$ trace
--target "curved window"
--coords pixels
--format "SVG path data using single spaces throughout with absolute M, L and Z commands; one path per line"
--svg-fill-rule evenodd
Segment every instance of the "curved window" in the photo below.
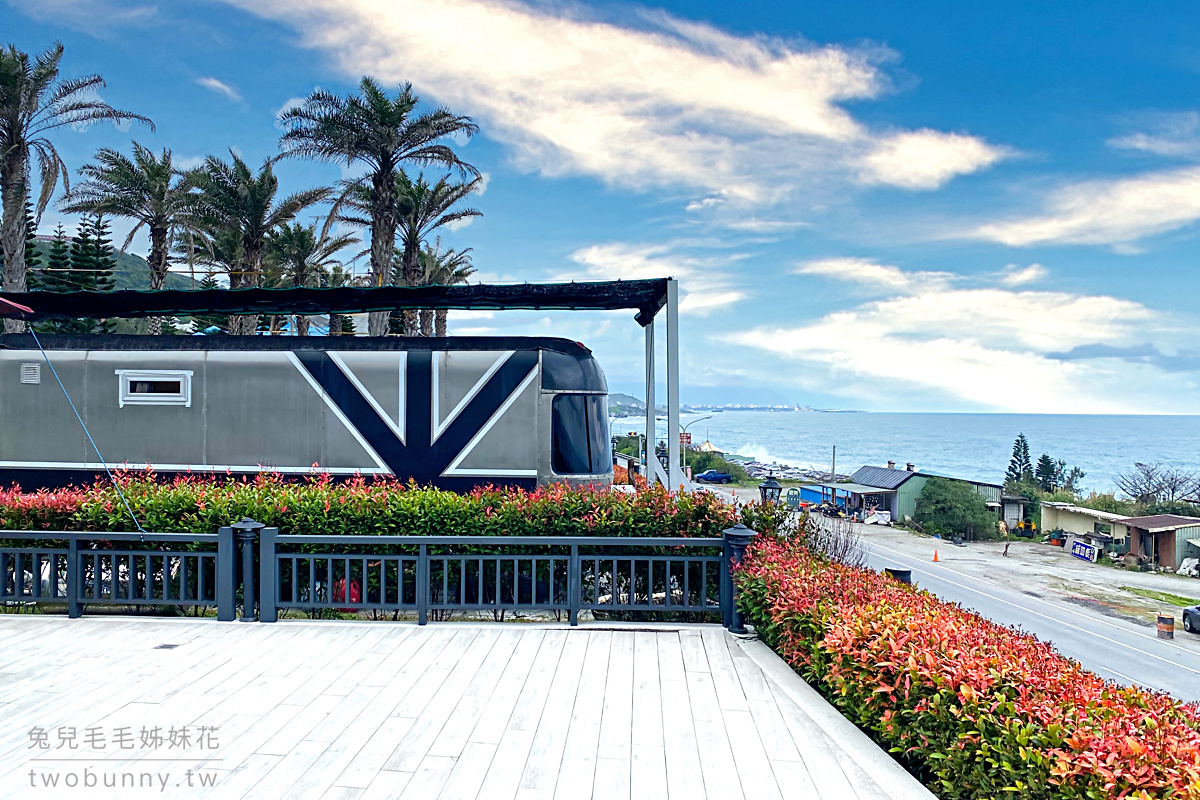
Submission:
M 542 388 L 546 390 L 587 391 L 608 392 L 604 376 L 598 364 L 592 357 L 570 356 L 544 349 L 542 353 Z
M 607 410 L 607 395 L 583 395 L 573 394 L 555 396 L 552 405 L 552 470 L 559 474 L 602 474 L 611 471 L 612 465 Z

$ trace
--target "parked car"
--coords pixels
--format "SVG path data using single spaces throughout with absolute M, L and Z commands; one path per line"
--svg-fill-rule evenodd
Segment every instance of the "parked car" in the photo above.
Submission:
M 712 483 L 721 483 L 725 484 L 733 482 L 732 475 L 720 472 L 715 469 L 708 469 L 696 475 L 695 480 Z
M 1200 634 L 1200 605 L 1189 607 L 1183 609 L 1183 626 L 1185 631 Z

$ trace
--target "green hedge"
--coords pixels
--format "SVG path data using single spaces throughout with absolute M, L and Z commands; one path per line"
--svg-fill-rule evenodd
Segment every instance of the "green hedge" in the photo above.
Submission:
M 482 488 L 463 494 L 388 480 L 353 479 L 342 483 L 322 474 L 299 481 L 288 481 L 268 472 L 249 478 L 184 476 L 167 482 L 147 473 L 126 473 L 117 477 L 127 501 L 145 530 L 157 532 L 211 532 L 247 516 L 287 534 L 550 536 L 601 536 L 720 537 L 722 530 L 737 521 L 736 510 L 709 494 L 671 494 L 659 488 L 634 494 L 557 484 L 533 490 Z M 116 489 L 111 484 L 99 483 L 88 487 L 49 492 L 20 493 L 19 488 L 0 493 L 0 528 L 28 528 L 50 530 L 131 531 L 136 529 Z

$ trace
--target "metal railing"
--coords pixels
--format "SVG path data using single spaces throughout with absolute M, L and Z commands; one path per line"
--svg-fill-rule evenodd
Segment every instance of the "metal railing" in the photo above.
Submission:
M 219 621 L 237 619 L 235 601 L 240 588 L 242 621 L 277 622 L 280 609 L 415 612 L 420 625 L 453 611 L 530 612 L 565 613 L 575 626 L 581 612 L 720 613 L 725 627 L 741 632 L 731 573 L 754 533 L 740 525 L 725 531 L 723 538 L 286 535 L 247 518 L 213 534 L 94 532 L 0 531 L 0 542 L 26 540 L 47 546 L 0 544 L 0 603 L 67 603 L 69 616 L 78 618 L 85 605 L 135 606 L 216 606 Z M 199 550 L 178 547 L 183 544 L 209 546 Z
M 218 534 L 55 531 L 0 531 L 0 540 L 48 542 L 50 546 L 0 546 L 0 603 L 66 603 L 69 617 L 80 617 L 83 605 L 159 606 L 163 605 L 217 606 L 219 620 L 235 619 L 234 544 L 231 529 L 222 529 Z M 212 545 L 212 549 L 182 549 L 175 545 Z M 131 541 L 148 547 L 117 546 Z M 66 547 L 55 546 L 65 541 Z
M 277 609 L 316 609 L 401 611 L 416 612 L 419 624 L 427 623 L 430 612 L 467 611 L 530 611 L 565 612 L 574 626 L 581 612 L 724 612 L 732 585 L 722 581 L 726 544 L 724 539 L 637 537 L 568 537 L 308 535 L 279 535 L 275 529 L 262 529 L 260 547 L 261 621 L 277 620 Z M 297 548 L 330 545 L 354 552 L 300 552 Z M 463 548 L 498 552 L 454 552 Z M 631 549 L 653 549 L 652 553 L 630 553 Z M 536 548 L 538 553 L 513 552 Z

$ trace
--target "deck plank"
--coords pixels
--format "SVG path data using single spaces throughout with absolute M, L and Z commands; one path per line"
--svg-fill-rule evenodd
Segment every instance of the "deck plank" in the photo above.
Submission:
M 17 788 L 28 781 L 30 726 L 218 725 L 219 753 L 188 752 L 169 764 L 174 777 L 196 768 L 216 779 L 218 789 L 172 785 L 161 796 L 172 798 L 423 798 L 453 800 L 692 798 L 790 800 L 890 800 L 857 753 L 843 751 L 791 689 L 783 690 L 782 677 L 716 626 L 666 626 L 657 630 L 545 625 L 376 623 L 285 621 L 270 626 L 197 620 L 88 618 L 73 620 L 0 617 L 0 640 L 5 642 L 0 673 L 0 763 L 6 764 L 0 785 Z M 110 749 L 110 769 L 159 771 L 153 750 L 132 750 L 123 759 Z M 65 767 L 62 754 L 36 765 L 46 771 Z M 153 649 L 162 641 L 180 645 L 171 651 Z
M 606 631 L 589 633 L 589 640 L 561 759 L 553 797 L 568 800 L 591 796 L 594 784 L 603 715 L 607 699 L 607 686 L 610 667 L 613 633 Z
M 659 654 L 661 712 L 664 728 L 666 775 L 669 796 L 673 798 L 707 797 L 697 742 L 697 735 L 686 682 L 679 635 L 675 633 L 662 633 L 657 635 Z
M 552 796 L 562 757 L 589 638 L 593 634 L 586 632 L 572 632 L 567 637 L 538 721 L 537 727 L 521 779 L 517 796 Z

